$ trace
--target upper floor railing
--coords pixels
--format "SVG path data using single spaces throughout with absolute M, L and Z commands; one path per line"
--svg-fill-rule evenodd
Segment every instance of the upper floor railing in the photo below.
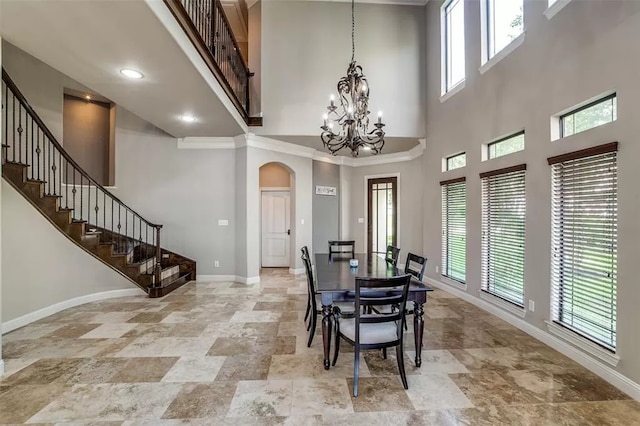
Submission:
M 256 124 L 249 118 L 249 80 L 252 75 L 242 55 L 238 44 L 224 11 L 220 0 L 164 0 L 167 5 L 218 80 L 221 84 L 236 107 L 248 124 Z

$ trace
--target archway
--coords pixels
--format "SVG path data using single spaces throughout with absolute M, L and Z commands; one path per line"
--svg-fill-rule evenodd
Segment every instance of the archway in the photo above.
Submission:
M 277 162 L 270 162 L 262 165 L 259 170 L 260 206 L 260 264 L 261 268 L 270 267 L 290 267 L 292 254 L 295 249 L 292 237 L 292 229 L 295 224 L 293 210 L 295 194 L 293 190 L 294 182 L 294 172 L 284 164 Z

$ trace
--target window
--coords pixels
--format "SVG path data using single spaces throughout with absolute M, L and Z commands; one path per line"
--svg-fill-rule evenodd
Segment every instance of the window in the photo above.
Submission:
M 489 60 L 524 32 L 523 5 L 523 0 L 484 0 L 484 5 L 486 21 L 486 32 L 485 36 L 486 50 L 486 55 L 485 62 Z
M 613 143 L 548 159 L 552 167 L 552 300 L 552 314 L 555 322 L 613 351 L 616 347 L 617 222 L 617 143 Z
M 442 39 L 443 86 L 443 94 L 447 92 L 460 83 L 465 79 L 465 36 L 464 13 L 464 0 L 451 0 L 443 4 L 441 11 Z
M 465 167 L 466 165 L 466 153 L 461 153 L 446 158 L 446 169 L 445 171 L 453 170 L 459 168 Z
M 524 266 L 525 244 L 525 209 L 526 205 L 525 190 L 525 176 L 526 164 L 513 167 L 480 174 L 482 181 L 482 290 L 524 308 Z
M 384 178 L 371 178 L 367 180 L 368 190 L 368 219 L 367 223 L 368 241 L 368 253 L 386 253 L 386 249 L 388 245 L 397 246 L 397 199 L 398 177 L 386 177 Z
M 499 140 L 488 144 L 487 146 L 488 150 L 488 158 L 491 159 L 499 157 L 519 151 L 524 150 L 524 131 L 519 133 Z
M 561 137 L 570 136 L 602 125 L 617 120 L 617 98 L 615 93 L 604 98 L 588 104 L 561 116 L 560 117 L 560 133 Z
M 442 275 L 465 284 L 466 276 L 466 185 L 465 178 L 460 178 L 441 182 L 442 198 L 442 269 L 441 271 Z

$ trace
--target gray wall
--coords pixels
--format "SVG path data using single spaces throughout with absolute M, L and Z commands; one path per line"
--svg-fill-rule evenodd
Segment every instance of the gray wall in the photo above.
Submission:
M 521 163 L 527 163 L 526 180 L 527 208 L 526 231 L 525 300 L 535 300 L 536 312 L 527 312 L 525 321 L 546 331 L 545 321 L 550 318 L 551 177 L 547 157 L 613 141 L 621 143 L 618 161 L 619 190 L 618 267 L 618 354 L 621 358 L 617 371 L 640 383 L 640 342 L 637 338 L 637 304 L 640 299 L 640 288 L 637 284 L 637 247 L 640 235 L 637 218 L 640 204 L 639 174 L 637 164 L 640 152 L 637 136 L 640 132 L 640 122 L 637 118 L 637 105 L 640 95 L 638 80 L 640 57 L 636 54 L 640 24 L 640 1 L 573 1 L 549 21 L 543 14 L 547 1 L 525 1 L 524 14 L 526 33 L 524 43 L 483 75 L 478 72 L 480 65 L 480 2 L 466 1 L 466 88 L 444 102 L 440 103 L 440 1 L 427 2 L 428 77 L 426 126 L 428 143 L 423 162 L 424 178 L 424 251 L 430 260 L 426 274 L 432 279 L 440 279 L 434 268 L 440 265 L 441 237 L 439 180 L 467 176 L 467 294 L 477 297 L 481 282 L 481 185 L 478 173 Z M 607 91 L 618 91 L 618 121 L 554 142 L 550 142 L 550 115 Z M 495 138 L 524 128 L 526 132 L 525 150 L 494 160 L 481 162 L 481 145 Z M 441 157 L 459 151 L 467 151 L 467 168 L 441 173 Z
M 261 6 L 262 18 L 262 51 L 261 55 L 262 109 L 264 113 L 264 126 L 254 130 L 265 135 L 318 135 L 323 113 L 329 102 L 329 95 L 333 91 L 335 95 L 338 79 L 346 74 L 351 56 L 351 4 L 341 2 L 275 1 L 263 1 Z M 391 136 L 424 137 L 423 100 L 424 69 L 421 60 L 424 50 L 423 7 L 364 4 L 358 2 L 355 6 L 356 20 L 356 60 L 363 68 L 371 87 L 370 109 L 374 115 L 382 109 Z
M 1 240 L 4 249 L 2 253 L 2 323 L 61 302 L 86 295 L 113 290 L 135 288 L 134 284 L 88 253 L 81 249 L 60 232 L 16 190 L 3 180 L 2 185 L 2 203 L 1 207 L 3 226 Z
M 313 161 L 313 248 L 313 253 L 328 253 L 328 241 L 333 240 L 340 239 L 339 231 L 340 213 L 340 199 L 341 195 L 340 182 L 340 166 L 320 161 Z M 334 187 L 338 190 L 336 196 L 319 195 L 314 192 L 317 185 Z
M 398 174 L 398 238 L 397 243 L 401 250 L 400 257 L 400 263 L 404 263 L 408 252 L 422 254 L 422 238 L 423 216 L 421 209 L 422 191 L 423 185 L 422 156 L 410 161 L 363 167 L 355 167 L 350 170 L 348 183 L 350 194 L 350 202 L 344 206 L 349 211 L 345 215 L 348 221 L 346 225 L 349 230 L 349 239 L 356 239 L 356 251 L 363 252 L 367 251 L 367 192 L 366 183 L 367 177 L 380 177 Z M 357 218 L 363 218 L 365 223 L 359 223 Z

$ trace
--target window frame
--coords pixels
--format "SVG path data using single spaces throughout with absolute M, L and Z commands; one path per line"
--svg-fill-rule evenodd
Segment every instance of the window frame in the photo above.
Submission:
M 562 138 L 566 137 L 564 129 L 564 119 L 601 103 L 603 103 L 612 99 L 615 99 L 616 105 L 616 119 L 600 125 L 588 128 L 588 129 L 579 132 L 575 132 L 568 136 L 572 136 L 601 126 L 607 124 L 611 123 L 617 120 L 617 92 L 614 92 L 608 95 L 587 103 L 579 107 L 573 109 L 565 113 L 558 115 L 559 131 L 559 137 Z
M 442 202 L 441 209 L 442 230 L 441 249 L 441 276 L 460 284 L 466 286 L 466 261 L 467 249 L 466 230 L 467 208 L 467 204 L 466 200 L 467 194 L 466 177 L 461 177 L 440 182 L 441 188 L 441 198 Z M 464 216 L 465 234 L 464 251 L 463 255 L 464 261 L 464 279 L 461 280 L 448 274 L 451 265 L 450 256 L 446 256 L 444 252 L 449 252 L 450 247 L 449 240 L 449 235 L 448 231 L 445 231 L 445 223 L 449 224 L 448 208 L 450 204 L 448 200 L 446 204 L 447 216 L 445 222 L 445 195 L 444 191 L 450 187 L 450 185 L 464 184 Z
M 551 314 L 551 324 L 566 331 L 568 339 L 579 338 L 579 346 L 610 363 L 617 363 L 615 355 L 605 355 L 616 353 L 617 345 L 617 305 L 618 269 L 616 260 L 613 270 L 615 277 L 615 282 L 613 290 L 617 295 L 611 299 L 612 309 L 615 313 L 613 320 L 615 328 L 610 331 L 613 346 L 609 346 L 595 336 L 589 334 L 589 332 L 563 322 L 562 317 L 564 309 L 563 294 L 564 281 L 562 277 L 563 273 L 555 273 L 556 269 L 565 270 L 564 263 L 568 262 L 562 254 L 555 255 L 557 246 L 555 241 L 564 235 L 562 231 L 566 226 L 563 213 L 563 219 L 557 222 L 556 208 L 564 212 L 564 204 L 556 207 L 557 200 L 563 201 L 568 198 L 567 192 L 561 182 L 556 182 L 556 167 L 568 162 L 578 160 L 584 160 L 609 154 L 615 154 L 613 161 L 616 165 L 616 173 L 611 177 L 615 190 L 615 206 L 606 210 L 615 212 L 615 216 L 612 220 L 615 224 L 613 233 L 612 245 L 616 246 L 616 258 L 618 254 L 617 246 L 618 238 L 617 226 L 618 220 L 617 212 L 618 208 L 618 185 L 617 160 L 618 143 L 614 142 L 548 158 L 548 163 L 551 167 L 552 179 L 552 204 L 551 251 L 552 255 L 551 264 L 551 278 L 550 282 L 551 292 L 550 308 Z M 587 169 L 593 169 L 593 165 L 587 165 Z M 567 244 L 562 238 L 562 247 Z M 571 270 L 576 269 L 573 261 Z M 576 245 L 574 242 L 570 249 Z M 572 290 L 575 285 L 571 284 Z M 572 309 L 575 304 L 571 303 Z M 593 346 L 598 348 L 594 351 Z M 605 353 L 604 358 L 601 352 Z M 568 250 L 564 248 L 560 251 Z
M 496 298 L 506 303 L 505 309 L 516 311 L 522 310 L 524 314 L 524 307 L 526 291 L 526 200 L 526 164 L 520 164 L 515 166 L 484 172 L 479 175 L 482 182 L 482 216 L 481 227 L 482 231 L 481 244 L 481 267 L 482 271 L 481 282 L 481 297 L 483 293 Z M 490 217 L 489 211 L 492 200 L 485 196 L 485 185 L 490 181 L 486 180 L 497 176 L 501 176 L 519 172 L 523 172 L 524 208 L 524 217 L 523 221 L 524 229 L 524 235 L 522 239 L 522 304 L 517 303 L 513 300 L 490 290 L 489 280 L 490 254 L 491 249 L 489 241 L 490 237 L 489 233 L 491 229 L 487 221 Z
M 481 4 L 483 19 L 483 32 L 484 54 L 482 60 L 483 64 L 489 63 L 503 51 L 508 49 L 509 46 L 517 41 L 526 31 L 525 27 L 524 6 L 525 0 L 521 0 L 523 9 L 522 20 L 522 32 L 499 50 L 496 50 L 495 43 L 495 0 L 482 0 Z
M 466 79 L 466 34 L 465 15 L 464 4 L 465 0 L 446 0 L 441 7 L 441 60 L 442 86 L 441 95 L 443 96 L 451 92 L 459 86 L 463 85 Z M 463 68 L 463 78 L 454 83 L 450 81 L 450 76 L 451 68 L 450 64 L 451 54 L 451 40 L 449 34 L 451 29 L 448 19 L 453 8 L 449 8 L 455 3 L 454 7 L 461 3 L 463 18 L 462 32 L 463 44 L 463 56 L 465 60 Z
M 455 170 L 466 167 L 466 151 L 465 151 L 463 152 L 462 152 L 445 157 L 445 164 L 444 171 L 450 171 Z M 449 160 L 453 159 L 464 155 L 465 163 L 463 166 L 453 168 L 449 167 Z
M 488 161 L 493 159 L 502 157 L 509 154 L 499 155 L 501 156 L 491 156 L 491 147 L 499 143 L 503 142 L 521 135 L 525 136 L 525 129 L 520 131 L 509 135 L 510 136 L 503 137 L 493 141 L 486 144 L 486 157 Z M 524 145 L 523 148 L 510 154 L 512 154 L 517 152 L 524 151 L 525 147 Z M 523 144 L 526 145 L 526 142 L 523 138 Z

